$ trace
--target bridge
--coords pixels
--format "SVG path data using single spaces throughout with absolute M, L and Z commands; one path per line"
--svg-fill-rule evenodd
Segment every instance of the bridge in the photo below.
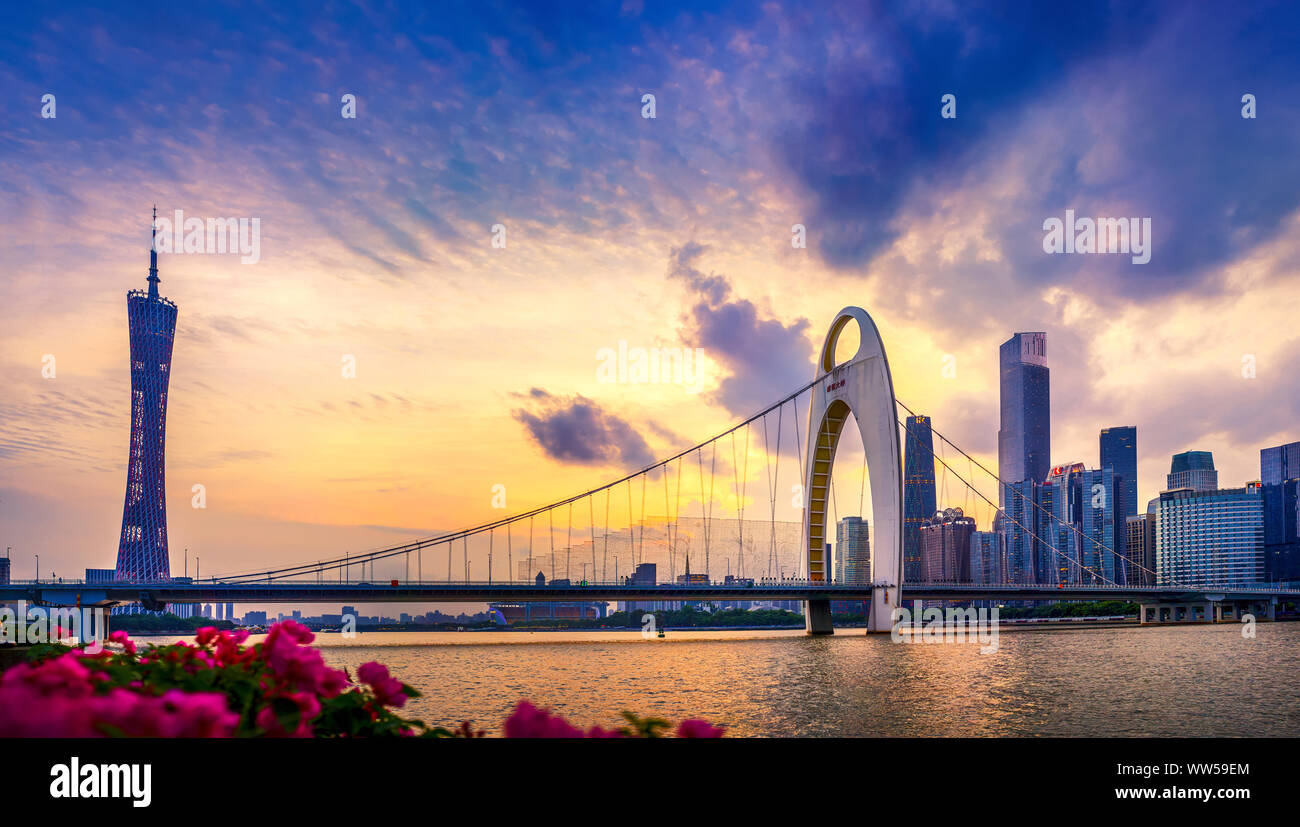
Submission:
M 831 634 L 831 600 L 859 600 L 868 603 L 867 628 L 875 633 L 891 631 L 894 611 L 906 600 L 1005 601 L 1122 599 L 1142 604 L 1142 621 L 1218 619 L 1248 610 L 1273 618 L 1276 604 L 1300 599 L 1300 590 L 1254 586 L 1133 585 L 1126 581 L 1158 582 L 1154 572 L 1024 497 L 1024 514 L 1035 508 L 1078 536 L 1074 554 L 1063 553 L 1003 509 L 1002 516 L 1060 559 L 1050 570 L 1069 573 L 1059 582 L 1026 582 L 1004 569 L 998 583 L 904 583 L 902 466 L 899 409 L 915 413 L 896 398 L 883 344 L 872 318 L 861 308 L 847 307 L 836 316 L 823 345 L 813 380 L 738 424 L 675 455 L 591 490 L 499 519 L 405 544 L 275 568 L 145 582 L 16 581 L 0 587 L 0 601 L 88 607 L 138 602 L 151 609 L 174 603 L 596 601 L 804 601 L 808 634 Z M 830 514 L 840 516 L 834 471 L 837 445 L 851 417 L 856 423 L 864 454 L 858 508 L 861 515 L 869 483 L 871 498 L 871 571 L 869 583 L 832 582 L 827 541 Z M 941 440 L 939 450 L 925 447 L 943 472 L 963 484 L 967 495 L 995 510 L 999 508 L 943 454 L 945 445 L 1000 486 L 1005 482 L 937 430 L 931 432 Z M 777 530 L 782 459 L 796 461 L 799 482 L 792 487 L 799 519 L 797 538 Z M 749 496 L 751 459 L 765 463 L 767 513 L 758 520 L 744 518 L 760 501 Z M 841 364 L 834 361 L 840 335 L 853 322 L 860 332 L 858 352 Z M 647 582 L 639 567 L 653 557 L 668 564 L 669 583 Z M 425 576 L 425 557 L 441 562 L 445 552 L 446 576 L 435 580 Z M 721 583 L 713 570 L 720 557 L 730 573 Z M 794 457 L 781 444 L 788 430 L 794 436 Z M 620 557 L 635 569 L 632 577 L 620 577 Z M 539 583 L 533 572 L 550 570 L 551 583 Z M 662 513 L 651 514 L 657 500 L 662 486 Z M 506 577 L 499 576 L 503 550 Z M 762 451 L 755 445 L 761 428 Z

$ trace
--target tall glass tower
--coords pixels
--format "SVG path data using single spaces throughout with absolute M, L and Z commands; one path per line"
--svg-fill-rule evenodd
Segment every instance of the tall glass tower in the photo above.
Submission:
M 1137 428 L 1132 426 L 1103 428 L 1100 433 L 1100 468 L 1112 468 L 1117 479 L 1116 488 L 1122 490 L 1120 508 L 1116 511 L 1125 518 L 1137 515 L 1138 496 L 1136 478 L 1136 456 Z
M 1046 352 L 1046 334 L 1042 332 L 1027 332 L 1015 334 L 1000 347 L 1000 415 L 998 476 L 1005 483 L 1016 483 L 1028 480 L 1043 483 L 1050 469 L 1050 408 L 1049 375 Z
M 920 529 L 922 524 L 934 516 L 937 511 L 932 430 L 929 416 L 909 416 L 906 420 L 905 458 L 903 506 L 904 512 L 904 582 L 920 583 L 922 576 Z
M 146 581 L 169 578 L 165 485 L 165 431 L 167 398 L 174 334 L 178 310 L 175 304 L 159 295 L 158 284 L 155 207 L 147 291 L 131 290 L 127 295 L 131 364 L 131 433 L 123 516 L 116 568 L 116 578 L 120 580 Z

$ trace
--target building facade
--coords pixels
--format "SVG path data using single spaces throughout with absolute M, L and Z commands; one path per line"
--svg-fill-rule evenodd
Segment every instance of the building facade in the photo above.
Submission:
M 1126 532 L 1125 556 L 1128 561 L 1128 585 L 1141 586 L 1155 585 L 1155 572 L 1156 568 L 1154 540 L 1154 518 L 1150 513 L 1126 518 L 1125 526 Z
M 866 585 L 871 583 L 871 563 L 869 529 L 868 521 L 858 516 L 850 516 L 840 519 L 837 524 L 835 547 L 843 559 L 843 583 L 851 585 Z
M 1185 488 L 1198 492 L 1215 491 L 1218 487 L 1218 475 L 1213 462 L 1212 451 L 1189 451 L 1173 455 L 1171 463 L 1171 470 L 1167 477 L 1166 490 Z
M 922 555 L 922 582 L 971 582 L 971 538 L 975 531 L 975 520 L 965 517 L 961 508 L 949 508 L 933 517 L 921 525 L 920 532 Z
M 1042 503 L 1045 486 L 1031 479 L 1002 485 L 1004 504 L 995 521 L 994 530 L 1001 534 L 1006 563 L 1004 574 L 1005 582 L 1017 584 L 1032 584 L 1048 581 L 1039 579 L 1047 576 L 1044 552 L 1039 541 L 1044 527 L 1051 524 Z
M 1277 484 L 1264 484 L 1261 489 L 1264 504 L 1265 579 L 1271 583 L 1300 583 L 1300 479 L 1291 479 Z
M 127 297 L 131 361 L 131 431 L 123 515 L 116 566 L 117 579 L 137 581 L 166 580 L 169 576 L 165 483 L 165 433 L 167 401 L 174 336 L 178 307 L 158 293 L 157 249 L 154 243 L 151 247 L 148 291 L 130 290 Z
M 1276 485 L 1288 480 L 1300 478 L 1300 442 L 1295 442 L 1261 450 L 1261 482 L 1265 485 Z
M 1102 429 L 1099 438 L 1100 468 L 1111 468 L 1116 478 L 1116 487 L 1123 489 L 1120 498 L 1121 509 L 1117 509 L 1117 514 L 1121 519 L 1137 515 L 1139 498 L 1137 487 L 1137 429 L 1133 426 L 1120 426 Z
M 1005 483 L 1015 483 L 1025 480 L 1043 481 L 1050 469 L 1050 378 L 1046 352 L 1046 334 L 1042 332 L 1015 333 L 1000 349 L 1000 428 L 998 437 L 999 455 L 998 477 Z
M 1110 467 L 1084 471 L 1080 476 L 1077 524 L 1080 530 L 1080 540 L 1084 570 L 1083 582 L 1128 585 L 1129 571 L 1126 549 L 1127 536 L 1123 481 Z
M 904 533 L 903 543 L 904 565 L 904 581 L 916 582 L 921 577 L 919 531 L 921 524 L 933 516 L 936 510 L 935 468 L 931 422 L 929 416 L 910 416 L 906 418 L 905 463 L 903 483 Z
M 970 555 L 971 581 L 978 584 L 995 585 L 1005 583 L 1004 574 L 1006 569 L 1005 550 L 1002 533 L 995 531 L 976 531 L 971 534 Z
M 1254 484 L 1241 488 L 1199 491 L 1183 488 L 1162 492 L 1155 507 L 1155 540 L 1157 584 L 1195 588 L 1245 586 L 1261 583 L 1265 580 L 1264 499 L 1261 485 Z

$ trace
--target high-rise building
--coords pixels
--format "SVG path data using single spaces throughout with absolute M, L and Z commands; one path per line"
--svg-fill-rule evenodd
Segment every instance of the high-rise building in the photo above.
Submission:
M 1264 507 L 1261 485 L 1253 484 L 1242 488 L 1199 491 L 1183 488 L 1162 492 L 1155 507 L 1155 540 L 1157 584 L 1194 588 L 1250 586 L 1262 582 L 1265 576 Z
M 975 530 L 975 520 L 965 517 L 961 508 L 949 508 L 921 524 L 920 531 L 922 562 L 922 582 L 971 582 L 971 537 Z
M 1050 467 L 1050 393 L 1046 349 L 1046 334 L 1042 332 L 1015 333 L 1000 349 L 1000 428 L 998 438 L 999 459 L 998 476 L 1005 483 L 1015 483 L 1027 480 L 1040 482 L 1047 477 Z
M 1044 554 L 1049 554 L 1037 538 L 1041 538 L 1043 530 L 1050 525 L 1049 510 L 1042 502 L 1046 486 L 1033 480 L 1026 480 L 1014 483 L 1006 483 L 1002 487 L 1004 505 L 996 519 L 994 529 L 1003 535 L 1002 545 L 1006 557 L 1005 582 L 1019 584 L 1031 584 L 1050 581 Z
M 1005 583 L 1003 572 L 1006 570 L 1004 535 L 996 531 L 976 531 L 971 534 L 970 553 L 971 581 L 978 584 L 995 585 Z
M 1173 455 L 1171 465 L 1171 470 L 1167 477 L 1166 490 L 1187 488 L 1197 492 L 1215 491 L 1218 487 L 1218 476 L 1214 466 L 1212 451 L 1188 451 Z
M 1083 564 L 1086 568 L 1083 582 L 1127 585 L 1129 574 L 1126 553 L 1126 517 L 1123 512 L 1122 478 L 1109 467 L 1084 471 L 1080 476 L 1077 525 L 1079 529 Z
M 903 544 L 904 566 L 904 582 L 917 582 L 921 577 L 919 531 L 921 524 L 933 516 L 936 510 L 935 468 L 931 422 L 929 416 L 909 416 L 906 421 L 905 466 L 903 483 L 904 533 Z
M 1300 478 L 1300 442 L 1294 442 L 1279 446 L 1261 449 L 1261 481 L 1263 485 L 1276 485 L 1288 480 Z
M 1141 586 L 1150 586 L 1155 584 L 1155 575 L 1154 520 L 1152 514 L 1142 514 L 1137 516 L 1128 517 L 1125 524 L 1126 532 L 1125 556 L 1128 563 L 1128 585 Z
M 871 563 L 868 521 L 858 516 L 848 516 L 838 520 L 835 545 L 844 561 L 843 570 L 843 583 L 851 585 L 866 585 L 871 583 Z
M 1039 492 L 1039 552 L 1037 559 L 1038 584 L 1126 584 L 1127 568 L 1124 552 L 1126 537 L 1116 476 L 1112 468 L 1087 469 L 1081 462 L 1053 466 Z
M 1100 433 L 1100 468 L 1111 468 L 1118 479 L 1116 483 L 1117 488 L 1122 488 L 1121 504 L 1122 508 L 1118 509 L 1118 515 L 1123 518 L 1135 516 L 1138 512 L 1137 467 L 1137 428 L 1132 426 L 1122 426 L 1102 429 Z
M 0 585 L 6 585 L 10 583 L 11 573 L 11 560 L 7 558 L 0 558 Z
M 1281 483 L 1263 485 L 1265 564 L 1265 579 L 1272 583 L 1291 583 L 1300 582 L 1300 479 L 1293 478 Z
M 157 249 L 155 242 L 151 246 L 148 291 L 130 290 L 127 295 L 131 364 L 131 432 L 123 517 L 116 565 L 117 579 L 139 581 L 169 579 L 165 486 L 165 432 L 167 400 L 174 335 L 178 307 L 158 293 Z M 156 240 L 156 209 L 153 232 Z

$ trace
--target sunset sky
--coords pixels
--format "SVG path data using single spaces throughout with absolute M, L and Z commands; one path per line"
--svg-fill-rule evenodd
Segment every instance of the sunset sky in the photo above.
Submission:
M 562 498 L 701 441 L 808 381 L 827 326 L 842 306 L 864 306 L 881 329 L 899 397 L 991 467 L 997 462 L 997 347 L 1015 331 L 1046 330 L 1052 379 L 1053 461 L 1097 463 L 1101 427 L 1138 426 L 1140 505 L 1159 492 L 1174 451 L 1212 450 L 1225 488 L 1258 478 L 1260 448 L 1300 439 L 1300 66 L 1295 59 L 1296 9 L 1280 6 L 1046 4 L 982 11 L 958 3 L 659 5 L 630 1 L 557 14 L 546 5 L 334 3 L 244 7 L 131 4 L 103 11 L 73 3 L 9 8 L 0 46 L 0 545 L 13 547 L 14 577 L 59 573 L 113 565 L 120 526 L 130 423 L 126 290 L 146 287 L 151 214 L 260 219 L 260 261 L 219 254 L 160 254 L 161 292 L 180 305 L 168 409 L 167 476 L 172 573 L 182 574 L 185 547 L 207 574 L 334 556 L 494 519 L 492 485 L 504 484 L 511 513 Z M 1078 215 L 1150 217 L 1154 252 L 1145 266 L 1123 255 L 1045 255 L 1042 222 L 1070 208 Z M 701 349 L 700 386 L 599 382 L 597 353 L 618 346 Z M 749 499 L 766 510 L 765 470 L 756 452 Z M 807 249 L 792 247 L 792 224 L 807 226 Z M 956 119 L 941 118 L 943 95 L 956 95 Z M 206 487 L 206 509 L 190 507 L 194 484 Z M 43 95 L 55 95 L 56 118 L 41 118 Z M 1242 118 L 1244 94 L 1255 95 L 1257 118 Z M 342 117 L 343 95 L 356 95 L 356 118 Z M 644 94 L 655 95 L 655 118 L 642 118 Z M 505 248 L 492 246 L 494 224 L 506 227 Z

